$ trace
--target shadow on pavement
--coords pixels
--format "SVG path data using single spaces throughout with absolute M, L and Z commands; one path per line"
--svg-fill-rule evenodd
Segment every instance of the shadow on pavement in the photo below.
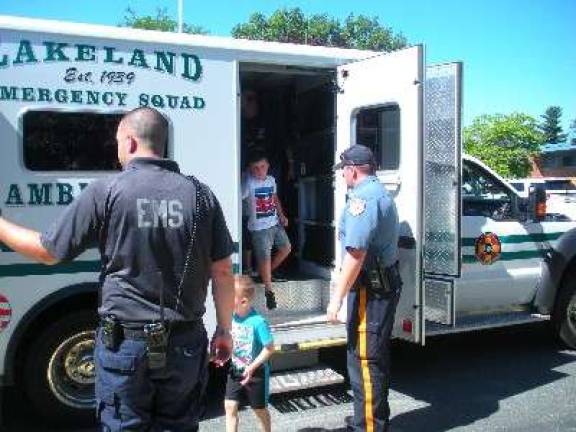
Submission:
M 445 336 L 429 340 L 424 348 L 403 344 L 393 355 L 392 389 L 430 405 L 425 407 L 400 414 L 393 418 L 392 425 L 404 432 L 425 430 L 429 432 L 444 431 L 468 425 L 488 417 L 499 409 L 500 402 L 505 399 L 564 378 L 566 374 L 552 370 L 562 365 L 574 361 L 573 356 L 559 352 L 563 348 L 552 338 L 548 323 L 478 333 Z

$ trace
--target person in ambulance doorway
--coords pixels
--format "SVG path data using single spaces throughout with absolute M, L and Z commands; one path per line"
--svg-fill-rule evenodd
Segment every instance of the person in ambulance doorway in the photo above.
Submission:
M 202 320 L 210 277 L 218 324 L 211 343 L 211 353 L 217 364 L 223 365 L 231 354 L 232 342 L 229 331 L 234 302 L 234 290 L 231 259 L 233 244 L 218 201 L 209 188 L 193 178 L 182 175 L 176 162 L 162 158 L 167 141 L 168 121 L 157 111 L 150 108 L 140 108 L 125 114 L 117 129 L 118 158 L 123 168 L 123 172 L 92 182 L 44 234 L 33 231 L 0 218 L 0 241 L 26 256 L 49 265 L 71 260 L 89 247 L 98 246 L 102 256 L 100 304 L 98 310 L 101 321 L 97 332 L 95 350 L 97 415 L 104 431 L 137 430 L 196 431 L 201 413 L 201 403 L 207 378 L 208 342 Z
M 343 260 L 333 295 L 327 309 L 327 320 L 335 323 L 343 300 L 347 294 L 347 367 L 354 398 L 354 416 L 346 419 L 349 430 L 376 432 L 388 431 L 390 411 L 388 401 L 390 377 L 390 361 L 389 342 L 402 284 L 398 269 L 398 245 L 399 228 L 397 211 L 394 203 L 383 186 L 374 174 L 375 163 L 372 151 L 367 146 L 353 145 L 343 152 L 335 169 L 342 169 L 344 179 L 349 189 L 345 208 L 339 222 L 339 239 L 341 243 Z

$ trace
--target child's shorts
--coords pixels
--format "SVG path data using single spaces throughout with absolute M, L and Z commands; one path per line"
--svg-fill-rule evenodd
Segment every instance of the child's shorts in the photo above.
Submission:
M 251 233 L 253 249 L 253 253 L 258 262 L 271 259 L 271 252 L 273 247 L 279 249 L 290 245 L 289 239 L 284 229 L 281 225 L 276 225 L 267 229 L 252 231 Z
M 252 409 L 263 409 L 267 407 L 269 388 L 269 380 L 263 368 L 259 368 L 253 375 L 250 381 L 244 386 L 241 385 L 242 377 L 241 375 L 236 375 L 231 369 L 228 376 L 226 387 L 225 399 L 235 401 L 239 403 L 244 403 L 246 400 Z

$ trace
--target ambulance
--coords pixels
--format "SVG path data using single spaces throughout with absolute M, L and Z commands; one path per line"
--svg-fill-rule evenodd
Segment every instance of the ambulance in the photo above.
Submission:
M 522 198 L 513 187 L 479 160 L 461 155 L 461 63 L 426 65 L 423 45 L 386 53 L 179 34 L 0 16 L 0 211 L 8 219 L 42 232 L 91 181 L 117 172 L 115 129 L 122 114 L 137 107 L 157 107 L 170 121 L 167 156 L 179 162 L 182 172 L 193 174 L 215 190 L 237 248 L 233 258 L 235 272 L 241 272 L 243 259 L 241 190 L 242 162 L 248 127 L 265 137 L 281 198 L 290 221 L 288 232 L 294 248 L 282 280 L 275 283 L 279 309 L 265 313 L 272 324 L 278 350 L 273 363 L 277 376 L 275 392 L 335 382 L 342 378 L 317 363 L 321 352 L 328 347 L 345 344 L 345 326 L 326 324 L 325 312 L 340 260 L 337 235 L 338 218 L 345 204 L 346 186 L 332 168 L 343 150 L 356 143 L 372 147 L 378 162 L 377 176 L 394 198 L 400 214 L 400 267 L 404 285 L 394 327 L 394 337 L 421 344 L 430 336 L 551 319 L 560 338 L 576 349 L 576 222 L 546 221 L 544 204 L 535 193 Z M 99 251 L 90 249 L 72 262 L 49 266 L 39 265 L 0 245 L 0 384 L 21 386 L 36 412 L 53 417 L 84 415 L 94 406 L 94 330 L 97 323 Z M 242 111 L 242 95 L 249 91 L 259 96 L 259 124 L 249 123 Z M 214 308 L 209 303 L 205 321 L 210 333 L 214 325 Z

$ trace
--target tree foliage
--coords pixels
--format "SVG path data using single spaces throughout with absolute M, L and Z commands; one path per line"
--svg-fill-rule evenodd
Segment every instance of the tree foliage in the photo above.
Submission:
M 464 128 L 463 135 L 465 152 L 480 159 L 501 175 L 508 178 L 525 177 L 529 175 L 531 168 L 531 157 L 537 155 L 540 147 L 544 142 L 544 135 L 539 130 L 537 122 L 533 117 L 520 113 L 515 113 L 508 115 L 497 114 L 493 115 L 483 115 L 475 118 L 471 125 Z
M 541 131 L 545 134 L 545 143 L 557 143 L 566 142 L 567 134 L 563 133 L 562 127 L 560 121 L 562 114 L 562 108 L 558 106 L 551 106 L 546 109 L 545 114 L 541 116 L 543 120 L 540 126 Z
M 132 8 L 127 8 L 125 17 L 124 18 L 124 23 L 119 25 L 126 27 L 130 27 L 139 29 L 154 30 L 168 32 L 176 32 L 178 27 L 178 23 L 168 15 L 166 8 L 158 8 L 155 16 L 148 15 L 144 16 L 138 16 Z M 208 34 L 209 31 L 200 26 L 183 23 L 183 32 L 193 34 Z
M 260 13 L 253 13 L 247 22 L 236 25 L 232 31 L 232 36 L 236 38 L 314 45 L 382 51 L 391 51 L 406 47 L 407 42 L 403 34 L 396 34 L 388 27 L 381 25 L 377 17 L 370 18 L 363 15 L 355 16 L 351 14 L 342 22 L 325 14 L 305 15 L 300 8 L 282 8 L 277 10 L 268 17 Z

